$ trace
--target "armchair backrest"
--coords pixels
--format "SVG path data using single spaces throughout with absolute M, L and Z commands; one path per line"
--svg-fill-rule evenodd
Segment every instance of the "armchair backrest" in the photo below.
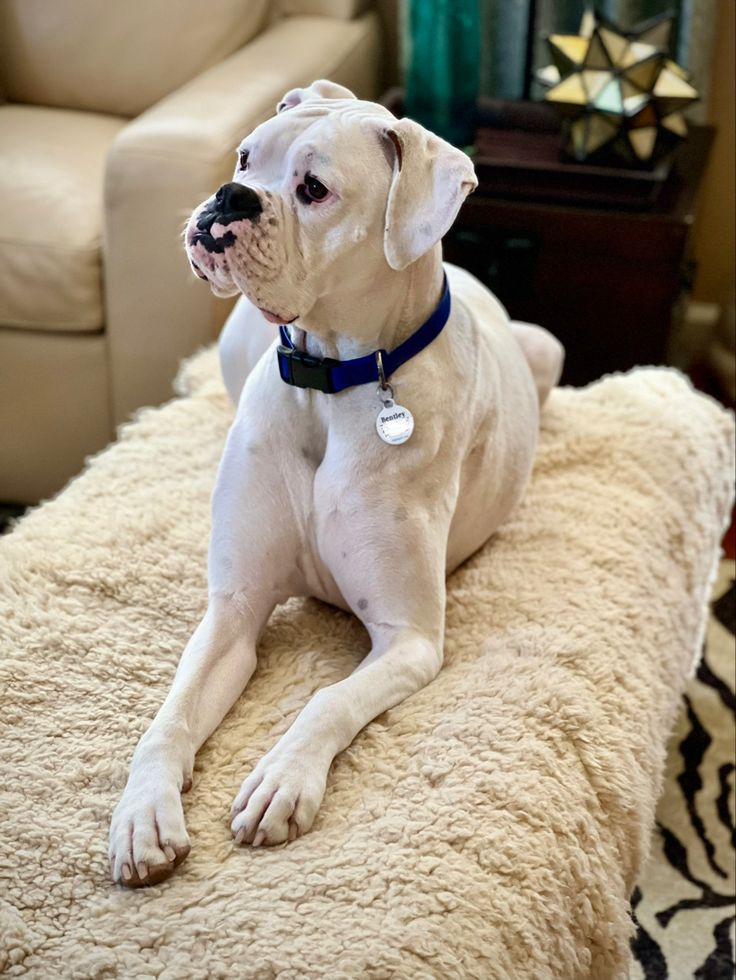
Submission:
M 206 69 L 240 48 L 262 29 L 268 17 L 269 0 L 0 0 L 0 89 L 7 101 L 103 112 L 131 118 Z

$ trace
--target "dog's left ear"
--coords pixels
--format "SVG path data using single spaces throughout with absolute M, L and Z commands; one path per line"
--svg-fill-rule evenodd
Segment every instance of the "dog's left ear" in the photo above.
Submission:
M 327 80 L 321 79 L 315 81 L 305 88 L 295 88 L 286 93 L 276 108 L 277 114 L 286 111 L 307 100 L 322 99 L 356 99 L 355 94 L 345 87 Z
M 449 230 L 466 196 L 477 187 L 477 180 L 472 162 L 466 154 L 411 120 L 402 119 L 383 129 L 382 136 L 388 143 L 389 156 L 393 163 L 393 177 L 387 201 L 384 235 L 384 252 L 389 265 L 396 270 L 404 269 L 435 245 Z

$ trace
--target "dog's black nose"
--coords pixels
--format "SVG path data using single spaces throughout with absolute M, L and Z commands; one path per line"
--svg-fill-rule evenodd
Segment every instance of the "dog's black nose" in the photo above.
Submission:
M 218 210 L 224 215 L 235 217 L 239 219 L 252 219 L 262 214 L 262 205 L 258 195 L 252 188 L 233 182 L 222 184 L 215 196 L 215 202 Z

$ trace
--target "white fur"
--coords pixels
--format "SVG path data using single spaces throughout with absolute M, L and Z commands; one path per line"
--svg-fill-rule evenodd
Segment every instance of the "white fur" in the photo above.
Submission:
M 230 223 L 237 241 L 222 253 L 209 253 L 195 241 L 197 218 L 213 199 L 195 211 L 187 240 L 190 259 L 217 290 L 245 292 L 221 337 L 224 381 L 238 405 L 214 489 L 209 568 L 210 607 L 182 655 L 171 692 L 135 752 L 128 783 L 112 819 L 110 850 L 113 879 L 131 885 L 150 883 L 168 874 L 190 849 L 179 794 L 191 779 L 195 753 L 227 713 L 255 670 L 257 638 L 275 605 L 294 595 L 312 595 L 356 613 L 370 634 L 373 649 L 351 676 L 317 692 L 285 735 L 247 777 L 233 803 L 232 830 L 238 842 L 276 844 L 309 831 L 319 806 L 332 760 L 370 720 L 432 681 L 442 666 L 446 575 L 484 543 L 520 500 L 530 475 L 537 439 L 539 406 L 559 377 L 563 349 L 547 332 L 528 325 L 513 326 L 497 300 L 468 272 L 446 265 L 452 292 L 452 316 L 439 338 L 391 377 L 397 401 L 411 409 L 417 425 L 409 443 L 389 447 L 376 436 L 377 393 L 372 383 L 332 395 L 286 386 L 277 375 L 274 329 L 253 306 L 296 316 L 292 329 L 297 345 L 318 356 L 353 357 L 379 348 L 392 349 L 428 317 L 441 296 L 443 266 L 439 242 L 474 180 L 468 158 L 411 122 L 397 122 L 379 106 L 359 102 L 323 83 L 285 95 L 281 112 L 248 137 L 253 167 L 236 177 L 263 196 L 261 220 Z M 326 204 L 302 205 L 297 188 L 313 166 L 333 193 Z

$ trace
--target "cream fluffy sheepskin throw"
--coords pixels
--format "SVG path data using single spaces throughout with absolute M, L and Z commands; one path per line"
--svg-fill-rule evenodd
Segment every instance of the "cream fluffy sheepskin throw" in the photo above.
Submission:
M 184 643 L 205 607 L 209 495 L 231 412 L 210 350 L 190 363 L 183 375 L 189 395 L 144 413 L 57 498 L 28 515 L 0 544 L 0 699 L 0 966 L 11 976 L 102 978 L 407 978 L 565 978 L 625 976 L 631 930 L 628 901 L 648 846 L 669 729 L 701 642 L 707 595 L 730 498 L 733 429 L 730 416 L 668 369 L 648 369 L 609 378 L 584 390 L 557 390 L 548 403 L 533 484 L 523 504 L 499 534 L 449 580 L 445 666 L 433 684 L 372 722 L 334 762 L 323 806 L 309 835 L 278 848 L 233 847 L 227 812 L 242 778 L 283 733 L 314 690 L 349 674 L 369 647 L 359 622 L 315 601 L 292 601 L 276 611 L 263 638 L 257 672 L 243 697 L 198 757 L 193 790 L 184 800 L 193 851 L 174 878 L 153 888 L 128 892 L 110 884 L 106 855 L 109 815 L 123 787 L 131 752 L 165 695 Z

